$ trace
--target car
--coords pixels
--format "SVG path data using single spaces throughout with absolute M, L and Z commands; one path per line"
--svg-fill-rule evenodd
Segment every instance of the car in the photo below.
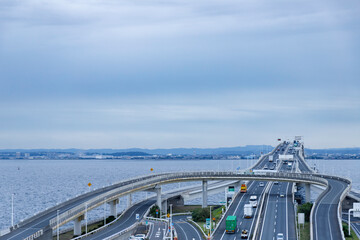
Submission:
M 259 187 L 264 187 L 264 182 L 260 182 L 259 185 Z
M 285 197 L 285 193 L 284 192 L 280 192 L 279 196 L 281 197 Z
M 241 233 L 241 239 L 247 239 L 248 237 L 248 230 L 242 230 Z
M 265 164 L 264 169 L 268 169 L 268 166 L 266 165 Z
M 131 240 L 145 240 L 146 239 L 146 235 L 144 234 L 137 234 L 134 236 L 132 236 L 128 239 Z
M 278 185 L 279 183 L 280 182 L 276 181 L 275 180 L 274 185 Z
M 276 240 L 284 240 L 284 234 L 282 233 L 278 233 L 277 236 Z
M 272 170 L 276 169 L 275 168 L 275 165 L 271 165 L 269 169 Z

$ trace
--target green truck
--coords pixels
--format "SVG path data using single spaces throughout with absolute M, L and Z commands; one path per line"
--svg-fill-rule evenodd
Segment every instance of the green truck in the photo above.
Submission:
M 237 224 L 237 220 L 236 216 L 228 216 L 226 219 L 226 233 L 234 233 L 236 232 Z

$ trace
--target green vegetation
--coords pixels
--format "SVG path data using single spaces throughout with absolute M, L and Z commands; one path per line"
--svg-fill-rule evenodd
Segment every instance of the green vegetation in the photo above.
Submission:
M 194 209 L 192 213 L 192 217 L 193 221 L 198 222 L 205 222 L 207 217 L 208 219 L 210 216 L 210 212 L 209 208 L 196 208 L 198 209 Z
M 195 209 L 193 209 L 192 216 L 193 221 L 195 221 L 201 228 L 206 234 L 209 230 L 204 228 L 204 225 L 206 221 L 207 220 L 205 219 L 210 217 L 210 208 L 203 208 L 199 207 Z M 221 217 L 222 212 L 222 208 L 224 208 L 224 206 L 214 206 L 213 208 L 212 206 L 212 211 L 211 213 L 212 221 L 215 217 L 215 224 L 217 224 Z M 213 229 L 214 227 L 216 225 L 213 225 Z
M 300 240 L 310 240 L 310 224 L 309 222 L 305 222 L 304 226 L 302 225 L 301 224 L 299 231 L 300 229 Z
M 180 213 L 191 212 L 200 207 L 199 205 L 186 205 L 182 206 L 173 206 L 172 212 L 175 213 Z
M 305 213 L 305 221 L 308 222 L 310 221 L 310 215 L 313 204 L 309 202 L 308 202 L 304 204 L 303 204 L 298 207 L 298 213 Z
M 151 208 L 149 212 L 149 215 L 152 217 L 156 218 L 160 218 L 160 210 L 158 206 L 156 205 L 155 205 L 152 207 Z
M 300 240 L 309 240 L 310 238 L 310 222 L 309 224 L 310 219 L 310 215 L 313 204 L 309 202 L 303 204 L 298 206 L 298 213 L 304 213 L 305 215 L 305 223 L 304 225 L 300 225 L 300 230 L 299 228 L 300 234 Z
M 346 223 L 342 223 L 344 233 L 345 237 L 346 240 L 359 240 L 359 239 L 353 230 L 354 229 L 351 229 L 351 233 L 349 236 L 348 231 L 349 231 L 348 227 L 348 224 Z

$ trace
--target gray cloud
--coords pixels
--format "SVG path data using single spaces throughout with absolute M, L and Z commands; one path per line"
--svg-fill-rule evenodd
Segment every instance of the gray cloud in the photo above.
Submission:
M 254 143 L 269 143 L 279 135 L 299 134 L 308 136 L 313 146 L 336 146 L 339 140 L 327 137 L 334 133 L 346 139 L 342 144 L 350 144 L 358 136 L 351 131 L 359 127 L 360 65 L 359 3 L 355 0 L 344 3 L 340 1 L 220 1 L 84 1 L 5 0 L 0 3 L 0 109 L 1 131 L 0 144 L 5 147 L 128 147 L 229 146 Z

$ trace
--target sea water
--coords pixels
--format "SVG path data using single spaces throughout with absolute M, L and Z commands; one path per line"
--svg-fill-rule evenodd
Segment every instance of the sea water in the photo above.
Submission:
M 0 229 L 8 228 L 11 224 L 11 208 L 14 207 L 14 222 L 15 224 L 22 220 L 30 217 L 36 213 L 42 211 L 77 195 L 130 178 L 148 174 L 154 174 L 162 172 L 197 171 L 203 170 L 226 171 L 236 170 L 238 168 L 245 169 L 255 162 L 255 160 L 1 160 L 0 165 Z M 309 160 L 309 166 L 316 166 L 321 172 L 348 177 L 353 180 L 353 188 L 360 190 L 360 177 L 356 169 L 360 169 L 360 161 L 352 160 Z M 201 184 L 198 182 L 185 182 L 178 184 L 171 184 L 163 186 L 163 191 L 190 185 Z M 89 212 L 89 221 L 96 219 L 102 216 L 104 211 L 102 206 Z M 209 196 L 209 204 L 218 204 L 224 200 L 224 193 Z M 146 197 L 144 192 L 133 195 L 133 200 L 138 201 Z M 126 207 L 126 199 L 122 198 L 118 206 L 119 212 Z M 201 198 L 187 203 L 190 204 L 201 204 Z M 91 183 L 90 188 L 87 184 Z

